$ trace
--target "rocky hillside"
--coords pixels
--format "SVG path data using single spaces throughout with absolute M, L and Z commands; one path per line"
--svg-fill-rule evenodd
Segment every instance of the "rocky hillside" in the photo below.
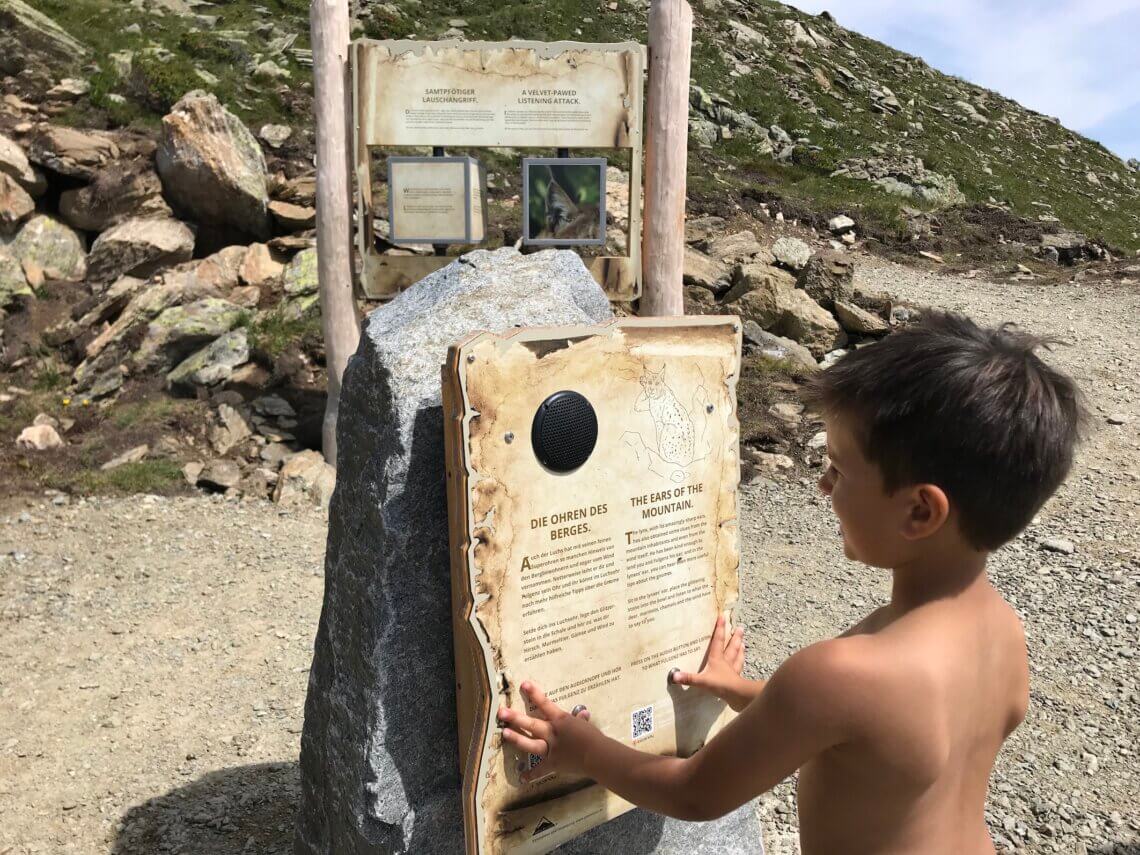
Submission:
M 211 3 L 200 0 L 0 0 L 0 448 L 0 475 L 6 490 L 167 491 L 195 487 L 290 501 L 327 498 L 329 479 L 318 452 L 325 387 L 316 284 L 311 111 L 305 0 Z M 1012 281 L 1136 279 L 1137 174 L 1096 145 L 999 97 L 935 73 L 914 59 L 779 5 L 704 1 L 699 11 L 690 130 L 692 161 L 684 279 L 688 312 L 738 314 L 743 318 L 747 357 L 739 393 L 745 455 L 758 475 L 807 468 L 819 457 L 819 438 L 799 423 L 794 379 L 913 318 L 916 310 L 883 293 L 855 290 L 853 272 L 866 250 L 906 256 L 920 264 L 988 268 Z M 356 6 L 357 30 L 376 36 L 644 40 L 644 5 L 615 0 L 588 6 L 576 0 L 492 5 L 409 1 Z M 513 243 L 520 233 L 517 157 L 481 151 L 490 169 L 490 246 Z M 606 183 L 617 236 L 629 181 L 612 165 Z M 377 220 L 376 248 L 388 254 L 431 251 L 389 243 L 386 222 Z M 374 188 L 382 209 L 387 187 Z
M 1123 162 L 1105 148 L 1000 95 L 938 72 L 920 60 L 838 26 L 828 15 L 810 16 L 769 0 L 693 0 L 696 15 L 691 136 L 697 167 L 691 175 L 692 205 L 711 214 L 726 198 L 747 208 L 755 201 L 776 201 L 800 219 L 850 213 L 871 238 L 935 252 L 1007 240 L 1039 246 L 1041 234 L 1074 229 L 1110 251 L 1132 255 L 1140 248 L 1140 164 Z M 266 123 L 292 125 L 291 146 L 309 150 L 307 3 L 303 0 L 232 0 L 216 4 L 198 0 L 31 0 L 29 7 L 48 18 L 28 21 L 20 0 L 0 0 L 0 19 L 21 19 L 37 36 L 29 40 L 7 27 L 12 50 L 2 50 L 6 92 L 24 97 L 48 91 L 70 75 L 86 97 L 57 96 L 59 119 L 66 123 L 151 126 L 189 88 L 214 91 L 237 116 L 258 127 Z M 353 0 L 355 33 L 382 38 L 573 39 L 586 41 L 645 40 L 645 0 L 505 0 L 490 4 L 468 0 Z

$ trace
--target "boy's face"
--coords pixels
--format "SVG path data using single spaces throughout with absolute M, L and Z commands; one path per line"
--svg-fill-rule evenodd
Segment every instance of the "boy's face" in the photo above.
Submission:
M 891 568 L 905 562 L 911 553 L 912 543 L 903 534 L 911 503 L 905 489 L 888 496 L 879 467 L 866 459 L 855 436 L 842 417 L 831 417 L 826 420 L 827 448 L 831 464 L 819 481 L 820 490 L 831 498 L 833 510 L 838 518 L 846 557 L 873 566 Z

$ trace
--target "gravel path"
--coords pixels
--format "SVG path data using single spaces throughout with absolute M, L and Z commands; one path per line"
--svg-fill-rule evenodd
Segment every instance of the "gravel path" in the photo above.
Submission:
M 1066 285 L 1048 287 L 937 276 L 879 261 L 861 267 L 857 288 L 886 291 L 904 300 L 963 311 L 982 323 L 1016 322 L 1036 333 L 1060 334 L 1072 344 L 1055 350 L 1055 362 L 1076 378 L 1087 395 L 1093 424 L 1072 476 L 1024 534 L 992 557 L 991 577 L 1024 620 L 1029 644 L 1032 687 L 1028 717 L 1002 750 L 991 785 L 988 816 L 997 847 L 1032 852 L 1140 852 L 1140 689 L 1137 676 L 1140 599 L 1140 382 L 1140 356 L 1135 325 L 1140 316 L 1140 292 L 1136 288 Z M 845 560 L 828 505 L 811 480 L 766 482 L 744 491 L 742 536 L 745 544 L 744 590 L 752 675 L 765 675 L 793 650 L 841 630 L 889 597 L 889 576 Z M 796 852 L 794 787 L 788 782 L 763 800 L 770 853 Z M 1070 541 L 1073 553 L 1050 551 L 1046 541 Z M 1109 417 L 1125 416 L 1126 425 L 1109 424 Z
M 296 760 L 307 672 L 321 600 L 325 518 L 319 511 L 283 511 L 262 502 L 139 497 L 55 505 L 49 497 L 0 508 L 0 841 L 0 853 L 288 853 L 297 786 Z M 1137 615 L 1140 611 L 1140 465 L 1137 322 L 1140 292 L 1109 286 L 1005 284 L 942 277 L 866 260 L 861 285 L 920 303 L 963 309 L 982 321 L 1013 320 L 1072 340 L 1055 357 L 1087 391 L 1095 419 L 1074 475 L 1029 531 L 993 558 L 993 578 L 1024 618 L 1029 638 L 1033 686 L 1029 716 L 1001 753 L 991 789 L 989 816 L 998 847 L 1030 852 L 1140 852 L 1140 700 L 1137 676 Z M 885 599 L 887 575 L 844 561 L 829 509 L 810 479 L 762 481 L 742 492 L 744 618 L 749 628 L 751 672 L 763 676 L 797 647 L 838 632 Z M 762 800 L 765 837 L 773 854 L 796 852 L 793 786 L 787 782 Z M 1070 540 L 1071 554 L 1045 548 L 1048 540 Z

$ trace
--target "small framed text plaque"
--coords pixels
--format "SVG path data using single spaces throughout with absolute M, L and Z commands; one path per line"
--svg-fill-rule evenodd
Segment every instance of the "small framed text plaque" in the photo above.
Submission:
M 604 246 L 606 219 L 606 158 L 524 158 L 523 163 L 523 243 L 542 246 Z
M 485 185 L 483 168 L 477 159 L 463 156 L 431 157 L 391 156 L 388 160 L 390 238 L 394 243 L 469 244 L 481 242 L 485 236 Z

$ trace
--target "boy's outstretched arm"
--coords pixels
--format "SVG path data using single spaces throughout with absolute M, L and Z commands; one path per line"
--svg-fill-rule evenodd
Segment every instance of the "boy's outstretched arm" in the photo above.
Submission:
M 775 672 L 755 701 L 691 758 L 683 759 L 646 754 L 608 738 L 583 718 L 572 716 L 549 701 L 535 685 L 524 683 L 522 688 L 538 714 L 532 717 L 505 707 L 499 710 L 504 742 L 545 758 L 537 768 L 523 775 L 523 780 L 534 780 L 555 770 L 586 775 L 629 801 L 653 811 L 685 820 L 709 820 L 725 814 L 774 786 L 820 752 L 849 739 L 859 728 L 855 719 L 866 702 L 866 685 L 859 673 L 859 661 L 850 651 L 854 640 L 836 639 L 810 646 L 791 657 Z

